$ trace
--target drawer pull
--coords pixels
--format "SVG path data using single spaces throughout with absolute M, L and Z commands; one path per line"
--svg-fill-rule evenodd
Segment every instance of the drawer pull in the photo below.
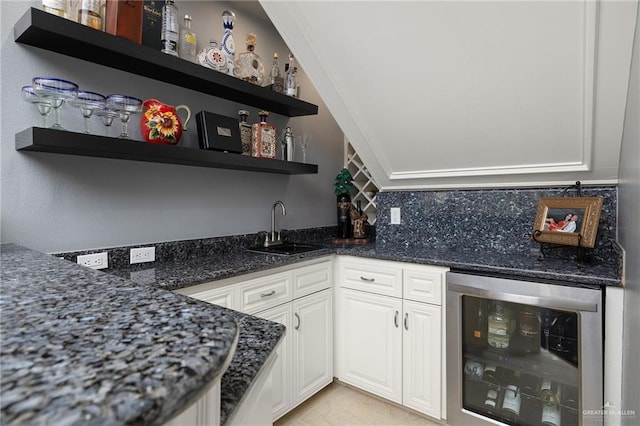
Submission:
M 297 320 L 297 325 L 294 327 L 296 331 L 297 330 L 300 328 L 300 318 L 297 312 L 295 313 L 294 314 Z
M 408 313 L 405 313 L 404 324 L 405 331 L 406 330 L 408 330 Z
M 374 282 L 375 280 L 375 278 L 367 278 L 362 276 L 359 278 L 363 281 L 370 282 Z
M 394 321 L 395 327 L 398 328 L 399 326 L 398 321 L 399 311 L 397 311 L 395 312 Z
M 277 291 L 273 290 L 267 293 L 262 293 L 261 292 L 260 297 L 266 297 L 273 296 L 276 292 Z

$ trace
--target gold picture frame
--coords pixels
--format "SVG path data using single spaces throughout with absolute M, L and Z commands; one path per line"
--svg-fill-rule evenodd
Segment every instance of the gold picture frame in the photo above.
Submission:
M 593 248 L 595 243 L 603 201 L 603 197 L 540 197 L 534 222 L 533 239 L 538 242 Z

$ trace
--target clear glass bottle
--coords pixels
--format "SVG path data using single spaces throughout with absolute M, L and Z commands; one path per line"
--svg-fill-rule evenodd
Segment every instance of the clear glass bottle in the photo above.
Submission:
M 297 97 L 297 87 L 295 63 L 294 56 L 290 53 L 289 58 L 288 66 L 287 68 L 285 78 L 285 94 L 293 97 Z
M 179 31 L 178 24 L 178 10 L 174 0 L 166 0 L 162 10 L 162 31 L 161 29 L 162 52 L 174 56 L 178 56 L 177 52 Z
M 246 52 L 240 53 L 237 58 L 235 64 L 237 77 L 243 80 L 262 86 L 264 81 L 265 73 L 263 62 L 260 56 L 255 53 L 255 47 L 257 43 L 257 37 L 253 34 L 248 34 L 246 38 Z
M 247 121 L 249 116 L 249 112 L 245 110 L 238 111 L 239 119 L 240 136 L 241 140 L 242 150 L 242 155 L 252 155 L 252 127 Z
M 80 5 L 78 11 L 77 22 L 84 25 L 88 26 L 97 30 L 102 30 L 103 23 L 102 21 L 102 17 L 100 14 L 100 0 L 81 0 Z
M 513 323 L 503 303 L 499 302 L 493 302 L 493 309 L 488 318 L 488 324 L 487 341 L 490 346 L 497 349 L 509 349 L 511 333 L 513 332 Z
M 540 324 L 539 311 L 536 307 L 526 306 L 520 310 L 518 320 L 518 329 L 520 337 L 520 345 L 523 352 L 528 353 L 537 353 L 540 349 Z
M 561 409 L 560 405 L 561 395 L 561 387 L 559 384 L 548 379 L 543 379 L 540 392 L 540 398 L 542 403 L 541 426 L 561 426 Z
M 189 14 L 184 15 L 184 20 L 183 25 L 180 29 L 179 43 L 178 48 L 178 54 L 180 58 L 187 60 L 191 62 L 196 62 L 196 46 L 197 38 L 195 33 L 191 29 L 191 25 L 192 19 Z
M 67 11 L 67 4 L 66 0 L 42 0 L 42 4 L 43 10 L 49 13 L 65 18 L 69 18 Z
M 268 83 L 274 91 L 281 93 L 285 92 L 284 91 L 284 79 L 280 72 L 278 56 L 277 51 L 273 55 L 271 70 Z
M 235 76 L 236 75 L 235 66 L 235 47 L 233 37 L 233 29 L 235 21 L 235 15 L 233 12 L 225 10 L 222 14 L 223 27 L 224 31 L 221 41 L 221 51 L 226 55 L 227 74 Z
M 259 112 L 260 122 L 252 125 L 252 156 L 256 157 L 272 159 L 276 157 L 276 130 L 274 126 L 265 122 L 269 113 L 263 110 Z

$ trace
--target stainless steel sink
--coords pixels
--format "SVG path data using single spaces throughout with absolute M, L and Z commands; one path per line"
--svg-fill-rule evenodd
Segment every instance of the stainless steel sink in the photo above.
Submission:
M 306 252 L 318 250 L 325 248 L 324 246 L 313 244 L 289 242 L 286 242 L 281 244 L 268 246 L 269 247 L 260 246 L 256 246 L 246 249 L 251 252 L 270 254 L 279 255 L 293 255 Z

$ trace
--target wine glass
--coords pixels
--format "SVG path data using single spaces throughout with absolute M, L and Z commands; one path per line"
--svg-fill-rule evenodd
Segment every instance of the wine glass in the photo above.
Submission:
M 71 105 L 78 108 L 84 118 L 84 134 L 89 134 L 90 133 L 89 129 L 90 119 L 94 111 L 100 109 L 104 108 L 106 99 L 103 95 L 89 91 L 78 91 L 77 97 L 68 101 Z
M 105 106 L 104 108 L 95 111 L 95 115 L 99 116 L 104 126 L 104 132 L 105 136 L 109 136 L 109 130 L 115 118 L 119 116 L 119 113 L 110 109 Z
M 306 158 L 307 148 L 308 148 L 312 138 L 312 136 L 313 135 L 304 133 L 302 136 L 296 136 L 297 142 L 300 146 L 302 150 L 302 162 L 306 164 Z
M 120 118 L 122 125 L 122 131 L 119 137 L 123 139 L 131 139 L 127 132 L 127 124 L 132 114 L 141 112 L 142 104 L 142 100 L 131 96 L 118 94 L 116 94 L 107 96 L 106 101 L 106 107 L 119 113 Z
M 40 96 L 49 100 L 50 101 L 54 111 L 55 123 L 50 127 L 59 130 L 65 130 L 60 123 L 59 111 L 65 100 L 74 99 L 78 93 L 78 85 L 69 81 L 61 79 L 49 77 L 35 77 L 32 81 L 32 85 L 34 92 Z
M 43 123 L 43 127 L 47 127 L 47 118 L 50 113 L 52 109 L 52 104 L 49 99 L 39 96 L 35 91 L 31 85 L 27 85 L 22 87 L 22 96 L 25 101 L 32 103 L 37 106 L 39 112 L 42 117 Z

